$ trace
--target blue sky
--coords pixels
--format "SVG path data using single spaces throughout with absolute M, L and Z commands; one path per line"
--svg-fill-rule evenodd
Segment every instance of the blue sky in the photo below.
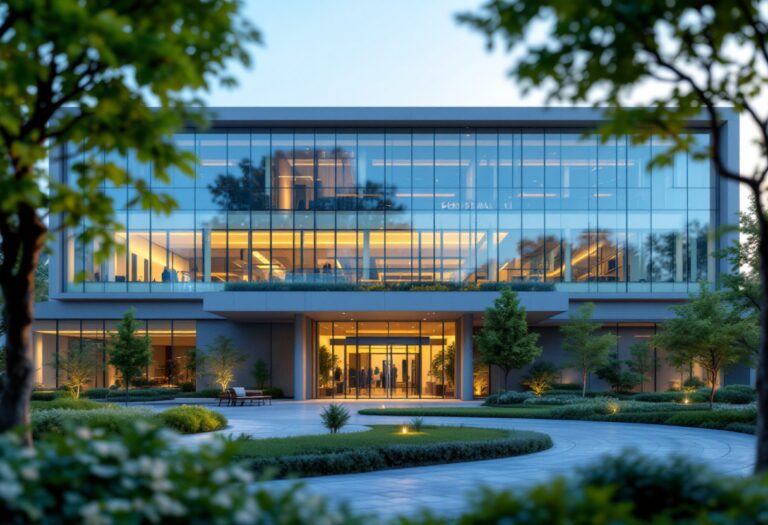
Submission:
M 264 45 L 253 49 L 254 64 L 248 69 L 233 66 L 230 71 L 238 78 L 239 86 L 233 89 L 214 89 L 205 99 L 210 106 L 540 106 L 545 101 L 539 93 L 523 96 L 506 74 L 512 60 L 499 50 L 488 53 L 483 35 L 455 22 L 455 13 L 476 10 L 485 0 L 244 0 L 245 14 L 263 33 Z M 742 168 L 756 163 L 756 152 L 750 142 L 756 133 L 742 124 Z M 652 94 L 655 86 L 647 86 L 640 94 Z
M 482 35 L 456 23 L 454 13 L 476 9 L 482 2 L 472 0 L 245 0 L 246 16 L 263 32 L 265 45 L 254 49 L 255 62 L 251 69 L 233 68 L 240 85 L 233 90 L 216 89 L 207 99 L 210 106 L 434 106 L 531 105 L 533 98 L 523 100 L 505 73 L 510 61 L 499 52 L 488 54 Z

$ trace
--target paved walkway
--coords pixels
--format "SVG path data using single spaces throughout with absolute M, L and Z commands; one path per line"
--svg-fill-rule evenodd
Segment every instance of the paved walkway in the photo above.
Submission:
M 345 501 L 354 509 L 381 517 L 413 514 L 423 506 L 450 516 L 466 508 L 466 494 L 484 484 L 497 488 L 517 488 L 530 486 L 558 475 L 569 475 L 577 467 L 594 462 L 606 454 L 620 454 L 624 449 L 635 448 L 649 456 L 660 457 L 678 454 L 700 461 L 725 474 L 745 475 L 752 471 L 755 437 L 725 431 L 638 424 L 572 421 L 485 418 L 438 418 L 427 418 L 427 424 L 457 425 L 540 431 L 551 435 L 555 447 L 546 451 L 521 457 L 306 479 L 304 483 L 312 492 L 323 495 L 335 501 Z M 246 433 L 259 437 L 325 433 L 318 415 L 326 403 L 314 402 L 276 402 L 270 407 L 220 408 L 229 420 L 232 434 Z M 357 415 L 356 410 L 369 407 L 381 407 L 382 403 L 345 402 L 354 414 L 346 431 L 365 431 L 364 424 L 379 423 L 395 424 L 406 422 L 407 418 Z M 426 403 L 384 403 L 387 407 L 404 406 L 450 406 L 457 402 Z M 286 487 L 291 481 L 272 481 L 267 486 Z M 210 439 L 210 434 L 191 437 L 198 441 Z

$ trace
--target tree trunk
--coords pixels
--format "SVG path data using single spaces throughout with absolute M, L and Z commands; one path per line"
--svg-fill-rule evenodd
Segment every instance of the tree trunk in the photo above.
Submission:
M 586 392 L 587 382 L 588 372 L 584 369 L 582 372 L 582 397 L 586 397 Z
M 718 374 L 717 370 L 713 370 L 712 372 L 708 374 L 710 378 L 710 383 L 711 391 L 709 401 L 710 410 L 713 410 L 713 407 L 715 395 L 715 391 L 717 386 Z
M 763 207 L 758 204 L 757 219 L 759 226 L 759 251 L 761 288 L 762 292 L 760 314 L 760 340 L 756 382 L 758 402 L 757 425 L 757 451 L 755 469 L 756 474 L 768 471 L 768 308 L 766 302 L 768 298 L 768 224 Z
M 24 427 L 22 436 L 23 442 L 27 447 L 32 445 L 30 410 L 30 398 L 33 387 L 34 367 L 30 339 L 31 325 L 34 318 L 34 276 L 45 239 L 47 228 L 40 220 L 33 208 L 23 205 L 19 211 L 17 228 L 12 231 L 6 221 L 2 226 L 2 239 L 3 263 L 0 269 L 0 284 L 5 302 L 3 312 L 6 329 L 6 378 L 4 387 L 0 396 L 0 432 L 4 432 L 20 426 Z

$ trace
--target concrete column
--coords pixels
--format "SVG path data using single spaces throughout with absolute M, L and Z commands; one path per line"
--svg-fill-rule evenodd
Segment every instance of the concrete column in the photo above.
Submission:
M 362 260 L 363 268 L 363 279 L 366 281 L 371 279 L 371 275 L 372 273 L 370 265 L 370 230 L 364 230 L 363 235 L 363 262 Z
M 307 397 L 306 379 L 307 369 L 306 324 L 304 314 L 296 314 L 294 317 L 294 400 L 305 400 Z
M 203 271 L 203 282 L 211 282 L 211 274 L 212 270 L 211 265 L 211 260 L 212 256 L 211 251 L 211 230 L 205 227 L 202 231 L 203 268 L 198 268 L 197 272 Z
M 461 335 L 462 339 L 460 361 L 461 378 L 460 391 L 461 400 L 471 400 L 474 398 L 473 385 L 473 340 L 472 336 L 473 318 L 473 314 L 464 314 L 461 319 Z

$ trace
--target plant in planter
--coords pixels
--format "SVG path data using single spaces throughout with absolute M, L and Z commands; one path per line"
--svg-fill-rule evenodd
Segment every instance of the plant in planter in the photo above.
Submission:
M 256 385 L 257 389 L 263 390 L 265 386 L 269 380 L 270 375 L 268 366 L 266 362 L 262 359 L 257 359 L 253 366 L 252 370 L 252 374 L 254 378 Z
M 318 384 L 321 389 L 323 389 L 323 396 L 328 398 L 331 394 L 334 370 L 338 365 L 340 360 L 338 356 L 334 355 L 324 344 L 318 348 Z
M 552 384 L 558 377 L 558 369 L 553 363 L 546 361 L 540 361 L 533 364 L 530 368 L 527 375 L 522 384 L 530 389 L 537 397 L 541 397 L 545 391 L 551 389 Z
M 433 359 L 431 363 L 431 374 L 434 379 L 436 387 L 434 394 L 438 396 L 444 396 L 446 387 L 450 390 L 454 387 L 455 376 L 456 348 L 454 341 L 447 346 L 443 352 L 438 352 Z

